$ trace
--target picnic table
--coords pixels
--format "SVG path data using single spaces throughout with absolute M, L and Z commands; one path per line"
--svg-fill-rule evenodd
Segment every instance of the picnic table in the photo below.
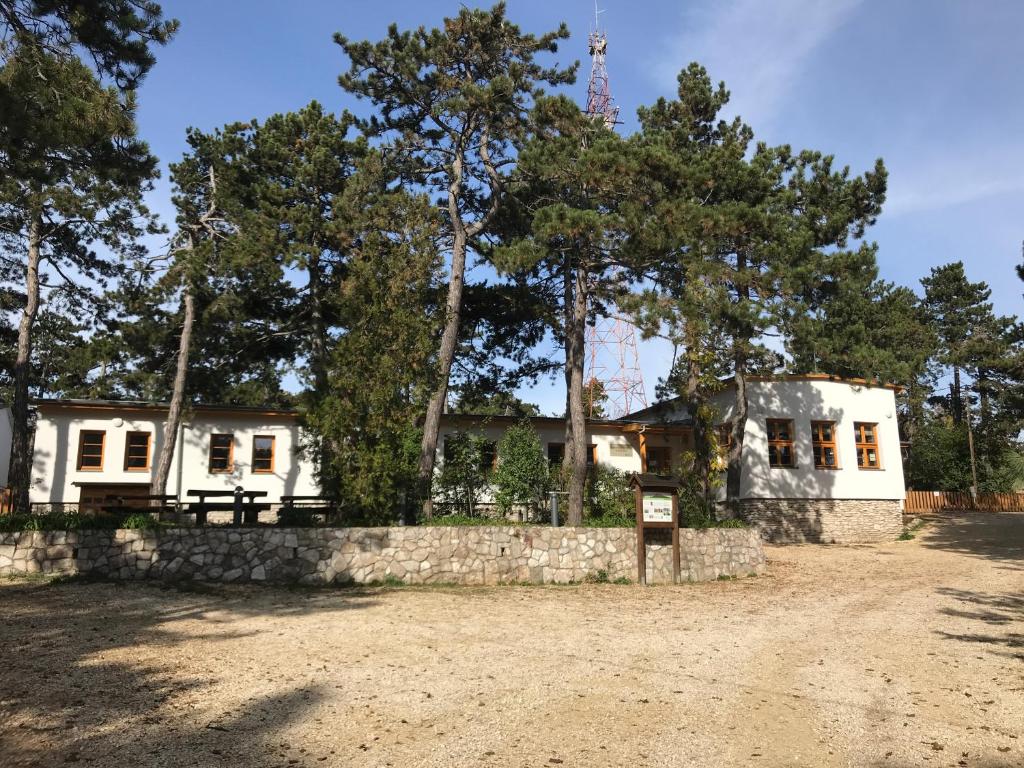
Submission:
M 190 502 L 188 510 L 196 515 L 196 526 L 205 526 L 209 511 L 232 511 L 234 515 L 233 524 L 257 524 L 259 512 L 269 510 L 271 505 L 267 503 L 257 503 L 256 498 L 264 498 L 268 496 L 268 491 L 247 491 L 239 486 L 232 490 L 188 490 L 186 495 L 198 497 L 198 502 Z M 226 498 L 231 498 L 231 502 L 209 502 L 209 498 Z

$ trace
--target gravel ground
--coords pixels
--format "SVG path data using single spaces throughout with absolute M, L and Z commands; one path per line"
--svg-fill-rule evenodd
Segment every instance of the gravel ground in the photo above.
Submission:
M 612 586 L 299 590 L 249 588 L 185 591 L 152 585 L 0 582 L 0 766 L 360 766 L 1023 766 L 1024 753 L 1024 515 L 945 516 L 918 533 L 916 540 L 879 546 L 770 548 L 768 574 L 759 578 L 675 587 Z

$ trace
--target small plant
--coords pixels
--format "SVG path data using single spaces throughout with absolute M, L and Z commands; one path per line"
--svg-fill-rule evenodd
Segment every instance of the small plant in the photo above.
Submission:
M 604 569 L 600 569 L 595 573 L 588 573 L 584 580 L 585 583 L 598 584 L 606 584 L 610 583 L 608 572 Z
M 146 530 L 151 530 L 160 527 L 159 523 L 153 516 L 143 513 L 133 513 L 124 518 L 121 527 L 125 529 Z
M 617 577 L 612 583 L 618 585 L 628 585 L 632 583 L 630 579 L 624 576 Z

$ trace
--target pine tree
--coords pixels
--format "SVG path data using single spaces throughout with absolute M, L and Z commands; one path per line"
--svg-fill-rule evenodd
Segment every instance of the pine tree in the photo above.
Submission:
M 392 24 L 386 39 L 377 43 L 351 41 L 339 34 L 334 37 L 350 59 L 351 68 L 339 78 L 343 88 L 360 98 L 369 98 L 380 111 L 366 125 L 370 134 L 386 136 L 404 165 L 403 174 L 411 182 L 440 195 L 450 259 L 444 325 L 437 357 L 436 387 L 426 410 L 418 472 L 425 516 L 432 514 L 429 490 L 434 466 L 440 417 L 447 399 L 449 379 L 459 340 L 467 255 L 476 241 L 486 235 L 500 209 L 508 167 L 527 131 L 527 113 L 542 84 L 572 83 L 575 69 L 544 68 L 535 61 L 537 54 L 557 51 L 557 41 L 569 36 L 565 26 L 541 36 L 525 34 L 506 19 L 504 3 L 489 10 L 462 9 L 457 17 L 445 19 L 443 28 L 401 32 Z
M 344 273 L 332 311 L 336 322 L 328 349 L 327 390 L 310 403 L 306 425 L 329 447 L 319 473 L 322 487 L 347 505 L 350 516 L 375 523 L 391 522 L 397 509 L 407 516 L 417 493 L 418 422 L 430 397 L 436 363 L 436 343 L 443 311 L 438 299 L 442 260 L 436 244 L 441 225 L 436 210 L 426 197 L 392 186 L 394 176 L 379 152 L 368 152 L 359 164 L 335 210 L 345 225 L 345 241 L 350 243 Z
M 760 142 L 750 151 L 753 132 L 738 119 L 729 124 L 717 118 L 729 95 L 722 85 L 715 89 L 702 67 L 694 64 L 680 74 L 678 102 L 661 101 L 640 113 L 646 155 L 644 177 L 650 179 L 642 199 L 651 214 L 645 220 L 643 207 L 632 220 L 640 244 L 648 249 L 657 273 L 659 261 L 671 267 L 670 295 L 681 308 L 677 324 L 688 347 L 725 337 L 736 391 L 731 423 L 726 496 L 731 503 L 738 499 L 747 410 L 746 381 L 750 372 L 770 372 L 779 360 L 762 342 L 771 329 L 783 330 L 823 279 L 839 279 L 851 269 L 861 269 L 873 260 L 874 248 L 866 244 L 850 250 L 849 241 L 860 239 L 879 211 L 884 197 L 886 173 L 880 161 L 862 177 L 851 177 L 848 168 L 834 170 L 832 157 L 811 151 L 793 152 L 788 146 L 770 147 Z M 693 392 L 686 393 L 699 413 L 702 404 L 694 398 L 700 378 L 697 374 Z M 691 332 L 685 336 L 686 321 L 691 321 Z
M 168 43 L 180 26 L 176 20 L 163 20 L 160 4 L 148 0 L 0 0 L 0 39 L 6 42 L 0 46 L 0 65 L 6 64 L 7 58 L 19 49 L 27 47 L 54 57 L 63 62 L 77 61 L 82 53 L 100 78 L 110 78 L 121 91 L 134 91 L 156 61 L 151 47 Z M 0 119 L 8 117 L 11 113 L 0 113 Z
M 567 402 L 564 468 L 568 483 L 566 518 L 568 525 L 582 525 L 587 459 L 584 337 L 587 321 L 600 311 L 622 290 L 623 274 L 613 269 L 620 264 L 624 231 L 617 207 L 628 197 L 633 179 L 626 143 L 599 120 L 581 113 L 577 105 L 565 97 L 546 97 L 538 101 L 532 118 L 536 133 L 520 153 L 514 181 L 520 216 L 506 231 L 507 244 L 492 255 L 496 264 L 506 271 L 530 276 L 536 295 L 550 302 L 548 313 L 552 331 L 564 349 Z
M 966 369 L 972 369 L 977 377 L 979 358 L 992 350 L 983 348 L 1003 334 L 995 327 L 1000 324 L 993 313 L 993 306 L 989 300 L 991 291 L 984 282 L 971 282 L 967 279 L 962 261 L 954 263 L 932 268 L 929 276 L 921 279 L 921 283 L 925 290 L 924 305 L 940 341 L 939 363 L 952 371 L 952 381 L 950 387 L 950 411 L 955 423 L 962 424 L 965 417 L 964 383 L 962 377 Z
M 45 302 L 52 303 L 57 292 L 81 302 L 139 255 L 136 238 L 152 223 L 141 197 L 156 174 L 156 161 L 135 135 L 133 100 L 99 84 L 91 72 L 74 57 L 58 57 L 26 45 L 9 57 L 0 71 L 0 113 L 6 117 L 0 124 L 0 229 L 3 233 L 4 272 L 22 276 L 24 292 L 13 371 L 13 440 L 10 476 L 17 510 L 27 511 L 32 451 L 28 393 L 32 379 L 33 333 L 41 305 L 41 287 L 47 287 Z M 93 250 L 101 244 L 110 255 Z

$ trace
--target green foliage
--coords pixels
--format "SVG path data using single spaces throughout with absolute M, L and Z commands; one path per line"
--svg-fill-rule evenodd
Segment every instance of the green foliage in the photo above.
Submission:
M 629 527 L 636 525 L 634 493 L 629 484 L 629 474 L 615 468 L 602 465 L 589 467 L 585 496 L 583 525 L 597 527 Z
M 477 506 L 483 491 L 489 486 L 492 472 L 485 459 L 493 447 L 492 443 L 480 435 L 460 431 L 446 435 L 444 442 L 444 459 L 440 471 L 435 478 L 435 496 L 442 514 L 472 518 L 477 516 Z
M 970 460 L 966 424 L 956 425 L 950 417 L 932 416 L 915 433 L 905 471 L 908 487 L 921 490 L 969 491 L 971 484 Z M 978 491 L 1013 492 L 1024 485 L 1024 459 L 1018 449 L 1011 445 L 989 446 L 978 442 Z
M 528 513 L 533 513 L 544 504 L 544 495 L 548 487 L 548 464 L 538 436 L 528 421 L 523 420 L 507 429 L 498 445 L 499 463 L 492 479 L 496 488 L 495 501 L 503 514 L 508 515 L 515 506 L 524 507 Z
M 127 515 L 120 524 L 121 528 L 129 529 L 152 530 L 162 527 L 160 521 L 154 516 L 150 514 L 138 513 Z

